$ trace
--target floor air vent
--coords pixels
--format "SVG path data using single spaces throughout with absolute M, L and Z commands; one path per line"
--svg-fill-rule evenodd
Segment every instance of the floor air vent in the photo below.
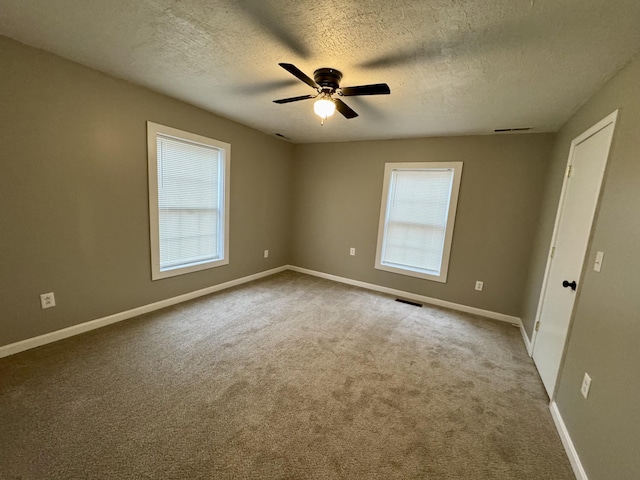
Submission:
M 395 301 L 398 302 L 414 306 L 418 307 L 422 307 L 422 304 L 407 300 L 398 298 L 397 297 Z

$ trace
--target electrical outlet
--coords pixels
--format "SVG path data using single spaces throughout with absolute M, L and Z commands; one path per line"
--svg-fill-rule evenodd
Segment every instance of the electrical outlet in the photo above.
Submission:
M 353 247 L 351 247 L 349 252 L 350 256 L 355 256 L 356 254 L 356 249 Z
M 268 258 L 269 254 L 269 250 L 264 250 L 264 258 Z
M 49 293 L 41 294 L 40 297 L 41 304 L 41 308 L 44 309 L 50 308 L 56 306 L 54 294 L 55 293 L 51 292 Z
M 586 400 L 589 394 L 591 382 L 591 377 L 585 372 L 582 383 L 581 388 L 581 394 Z
M 483 289 L 484 284 L 483 281 L 476 281 L 475 286 L 475 290 L 478 291 L 482 291 Z

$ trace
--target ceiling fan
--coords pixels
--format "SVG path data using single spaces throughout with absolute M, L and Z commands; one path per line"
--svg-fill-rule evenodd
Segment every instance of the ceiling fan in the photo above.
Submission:
M 281 104 L 321 97 L 314 103 L 314 112 L 322 118 L 322 123 L 337 110 L 347 119 L 356 117 L 359 115 L 339 98 L 333 96 L 345 96 L 374 95 L 390 94 L 390 87 L 385 83 L 340 88 L 340 83 L 342 76 L 341 72 L 332 68 L 322 68 L 315 70 L 313 80 L 294 65 L 287 63 L 279 63 L 279 65 L 300 80 L 316 90 L 316 95 L 306 95 L 278 100 L 274 100 L 274 103 Z

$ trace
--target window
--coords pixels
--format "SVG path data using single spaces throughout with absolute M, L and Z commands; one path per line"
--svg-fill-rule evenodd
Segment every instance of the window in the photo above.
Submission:
M 442 282 L 446 282 L 453 229 L 462 169 L 462 162 L 450 163 L 386 163 L 385 169 L 375 268 L 401 274 Z
M 150 220 L 152 276 L 154 280 L 228 264 L 228 233 L 230 145 L 204 137 L 147 121 Z

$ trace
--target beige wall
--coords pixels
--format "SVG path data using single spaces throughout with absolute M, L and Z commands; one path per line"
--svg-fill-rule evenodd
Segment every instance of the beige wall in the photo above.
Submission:
M 551 134 L 427 138 L 421 139 L 296 145 L 294 175 L 293 264 L 306 268 L 514 316 L 520 315 L 524 287 L 553 139 Z M 420 161 L 463 161 L 464 165 L 451 256 L 448 280 L 446 284 L 399 275 L 374 269 L 374 265 L 384 168 L 385 162 L 416 162 Z M 474 289 L 476 279 L 486 282 L 484 291 L 477 293 Z M 349 256 L 349 247 L 356 247 L 357 256 Z
M 0 346 L 289 263 L 291 168 L 293 148 L 290 144 L 186 104 L 108 76 L 63 59 L 0 37 L 0 203 L 3 209 L 0 218 Z M 231 168 L 230 265 L 152 283 L 150 269 L 146 137 L 147 120 L 219 139 L 232 145 Z M 54 291 L 58 307 L 40 310 L 39 294 Z M 270 259 L 263 259 L 263 249 L 270 249 Z
M 640 479 L 640 402 L 640 252 L 637 245 L 640 234 L 640 55 L 581 108 L 559 132 L 553 156 L 547 191 L 547 200 L 541 220 L 540 231 L 545 233 L 537 239 L 535 251 L 545 251 L 549 245 L 564 169 L 572 139 L 618 108 L 619 114 L 606 173 L 601 200 L 586 261 L 585 272 L 579 291 L 563 365 L 557 387 L 556 402 L 590 480 L 627 479 Z M 580 395 L 580 386 L 585 371 L 593 378 L 588 401 Z M 542 276 L 535 282 L 532 275 L 528 295 L 536 304 Z M 602 271 L 596 274 L 592 267 L 597 250 L 605 252 Z M 537 257 L 537 264 L 531 271 L 543 271 L 547 253 Z

